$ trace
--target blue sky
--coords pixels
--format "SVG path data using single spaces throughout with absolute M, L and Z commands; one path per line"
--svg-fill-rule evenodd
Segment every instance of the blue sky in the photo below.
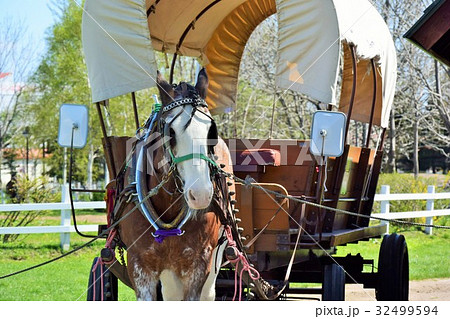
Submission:
M 53 24 L 56 19 L 53 15 L 49 7 L 53 1 L 49 0 L 0 0 L 0 24 L 6 19 L 10 19 L 26 26 L 26 33 L 23 37 L 23 41 L 32 41 L 37 48 L 37 55 L 43 55 L 45 51 L 45 30 Z M 4 30 L 0 30 L 1 33 Z

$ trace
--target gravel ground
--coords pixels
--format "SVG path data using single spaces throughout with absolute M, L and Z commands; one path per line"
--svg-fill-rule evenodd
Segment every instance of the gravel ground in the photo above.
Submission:
M 409 301 L 450 301 L 450 278 L 443 278 L 441 279 L 431 279 L 416 281 L 410 281 L 410 292 Z M 346 300 L 353 301 L 368 301 L 375 300 L 375 289 L 363 289 L 361 285 L 346 285 Z

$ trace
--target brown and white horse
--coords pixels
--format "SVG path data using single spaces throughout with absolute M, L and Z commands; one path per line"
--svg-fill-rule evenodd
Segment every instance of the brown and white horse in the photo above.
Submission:
M 156 187 L 170 172 L 171 176 L 155 196 L 144 200 L 145 207 L 157 216 L 159 224 L 168 225 L 184 218 L 181 235 L 155 239 L 155 229 L 146 217 L 137 210 L 119 224 L 119 234 L 127 249 L 127 263 L 128 273 L 138 300 L 157 300 L 157 282 L 161 283 L 163 300 L 215 300 L 215 280 L 221 264 L 225 242 L 218 243 L 223 234 L 223 228 L 219 219 L 219 214 L 212 204 L 217 198 L 215 181 L 212 173 L 213 164 L 207 159 L 212 157 L 211 151 L 213 147 L 218 163 L 225 164 L 224 170 L 231 172 L 231 161 L 228 149 L 224 141 L 217 137 L 215 125 L 204 102 L 208 84 L 207 73 L 203 69 L 199 74 L 195 87 L 183 82 L 175 88 L 158 76 L 158 83 L 163 107 L 157 118 L 159 130 L 169 141 L 146 155 L 150 169 L 145 169 L 145 193 Z M 217 145 L 208 147 L 208 138 L 216 140 Z M 135 204 L 128 204 L 124 212 L 134 209 Z M 204 103 L 196 104 L 199 99 Z M 174 170 L 170 171 L 171 163 Z

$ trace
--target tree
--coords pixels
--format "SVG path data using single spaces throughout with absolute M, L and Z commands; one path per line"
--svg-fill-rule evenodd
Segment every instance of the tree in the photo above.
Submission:
M 0 22 L 0 62 L 0 163 L 3 163 L 3 151 L 6 147 L 10 146 L 15 137 L 14 132 L 20 131 L 27 124 L 23 121 L 18 121 L 23 115 L 24 107 L 28 101 L 24 94 L 28 88 L 26 83 L 29 76 L 33 70 L 33 65 L 35 52 L 32 41 L 20 41 L 25 33 L 26 29 L 23 23 L 7 18 Z M 0 189 L 2 186 L 2 181 L 0 175 Z
M 34 103 L 31 110 L 34 123 L 31 128 L 36 143 L 43 143 L 39 139 L 50 140 L 54 151 L 48 162 L 52 168 L 48 173 L 62 179 L 64 163 L 64 150 L 57 146 L 56 142 L 58 133 L 59 113 L 59 107 L 64 103 L 83 104 L 89 106 L 89 134 L 86 148 L 74 151 L 74 179 L 91 188 L 94 180 L 103 178 L 104 157 L 101 139 L 102 135 L 95 107 L 91 106 L 86 66 L 83 57 L 81 38 L 81 30 L 82 10 L 76 3 L 61 1 L 54 10 L 59 16 L 59 21 L 53 26 L 47 39 L 48 51 L 43 58 L 32 80 L 36 85 L 36 90 L 39 94 L 39 98 Z M 104 114 L 110 135 L 122 135 L 133 136 L 136 130 L 129 97 L 123 96 L 111 100 L 108 107 L 104 109 Z M 145 121 L 145 116 L 149 115 L 152 102 L 150 94 L 156 91 L 137 94 L 141 124 Z
M 415 174 L 419 174 L 419 150 L 424 147 L 431 148 L 440 152 L 445 156 L 449 157 L 448 151 L 450 127 L 449 91 L 450 77 L 445 67 L 438 67 L 439 63 L 434 61 L 430 56 L 404 39 L 403 35 L 417 20 L 431 1 L 421 1 L 378 0 L 375 3 L 385 19 L 392 33 L 397 50 L 398 58 L 398 73 L 397 88 L 391 118 L 387 144 L 389 151 L 387 171 L 396 171 L 396 161 L 402 156 L 411 163 L 411 167 Z
M 305 138 L 309 137 L 311 112 L 318 108 L 316 103 L 305 96 L 293 91 L 280 89 L 275 84 L 276 61 L 278 45 L 276 16 L 271 16 L 260 24 L 254 31 L 248 41 L 242 57 L 240 66 L 236 108 L 232 113 L 219 116 L 218 124 L 222 134 L 226 137 L 259 138 Z

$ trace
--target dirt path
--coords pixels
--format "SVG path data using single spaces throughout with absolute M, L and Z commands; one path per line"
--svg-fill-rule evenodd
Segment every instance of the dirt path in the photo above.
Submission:
M 431 279 L 416 281 L 410 281 L 410 292 L 409 301 L 450 301 L 450 278 L 444 278 L 442 279 Z M 368 301 L 375 300 L 375 289 L 363 289 L 361 285 L 346 285 L 346 300 L 353 301 Z

